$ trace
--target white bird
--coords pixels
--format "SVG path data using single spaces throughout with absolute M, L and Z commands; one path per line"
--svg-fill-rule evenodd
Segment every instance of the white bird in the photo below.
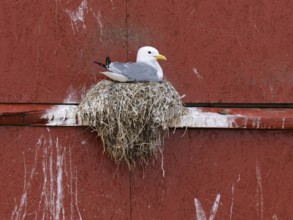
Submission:
M 108 71 L 104 72 L 100 72 L 115 81 L 123 82 L 136 81 L 163 81 L 163 71 L 157 60 L 166 60 L 166 57 L 160 54 L 156 48 L 148 46 L 144 46 L 138 50 L 136 62 L 125 62 L 127 63 L 119 62 L 111 62 L 109 57 L 106 58 L 106 63 L 104 64 L 94 60 L 94 62 L 107 69 Z

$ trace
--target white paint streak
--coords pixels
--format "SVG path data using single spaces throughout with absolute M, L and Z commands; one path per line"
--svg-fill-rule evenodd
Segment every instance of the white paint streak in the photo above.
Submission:
M 234 205 L 234 200 L 235 188 L 234 181 L 232 184 L 232 191 L 231 189 L 232 193 L 232 199 L 230 209 L 230 220 L 232 220 L 233 209 Z
M 160 150 L 161 156 L 161 163 L 162 177 L 165 178 L 165 174 L 164 163 L 164 157 L 163 152 L 164 151 Z
M 103 39 L 103 27 L 102 18 L 100 10 L 99 9 L 97 19 L 100 29 L 100 40 L 102 43 Z
M 48 159 L 47 161 L 48 153 L 48 148 L 46 145 L 46 141 L 44 142 L 43 151 L 42 169 L 43 175 L 43 185 L 40 198 L 38 210 L 37 214 L 40 213 L 41 211 L 42 204 L 43 204 L 42 215 L 42 219 L 46 219 L 47 208 L 49 203 L 48 202 L 47 188 L 48 180 L 47 176 L 48 164 Z M 38 220 L 37 215 L 35 217 L 35 220 Z
M 54 206 L 55 200 L 55 176 L 53 170 L 54 161 L 53 150 L 53 141 L 51 137 L 50 132 L 49 133 L 49 150 L 50 154 L 49 159 L 49 191 L 45 192 L 47 193 L 49 198 L 48 205 L 48 209 L 50 213 L 52 213 L 54 218 L 56 218 L 55 213 L 55 204 Z
M 77 192 L 78 187 L 77 180 L 78 180 L 77 176 L 77 172 L 76 171 L 75 178 L 75 206 L 80 220 L 82 220 L 82 217 L 79 209 L 78 202 L 78 190 Z
M 173 125 L 173 127 L 185 127 L 218 128 L 228 128 L 237 127 L 236 119 L 244 116 L 238 115 L 226 115 L 214 112 L 204 112 L 200 110 L 202 109 L 196 108 L 188 108 L 189 113 L 181 117 L 181 121 L 177 124 Z M 88 125 L 88 121 L 82 121 L 80 117 L 76 114 L 77 106 L 59 105 L 47 111 L 41 118 L 49 121 L 46 125 L 51 126 L 69 126 L 84 125 Z
M 187 113 L 183 116 L 179 122 L 170 126 L 174 128 L 177 127 L 183 128 L 183 127 L 206 128 L 236 128 L 240 127 L 243 128 L 243 125 L 239 126 L 237 123 L 237 119 L 244 121 L 244 128 L 250 120 L 252 123 L 252 128 L 261 128 L 261 117 L 248 116 L 237 114 L 224 114 L 216 112 L 205 112 L 200 108 L 192 107 L 187 109 Z M 46 112 L 41 118 L 49 121 L 45 124 L 48 126 L 77 126 L 81 125 L 88 126 L 89 124 L 87 120 L 82 120 L 80 116 L 77 113 L 77 106 L 73 105 L 58 105 L 54 107 L 46 111 Z M 285 119 L 284 122 L 285 125 Z
M 100 42 L 104 41 L 103 40 L 103 37 L 104 29 L 102 21 L 102 16 L 100 10 L 98 10 L 98 14 L 97 15 L 94 13 L 92 9 L 90 9 L 93 15 L 96 19 L 98 23 L 100 31 Z
M 211 211 L 211 216 L 210 214 L 209 220 L 213 220 L 215 218 L 217 211 L 220 201 L 221 196 L 220 195 L 219 193 L 216 198 Z
M 258 218 L 260 215 L 260 219 L 263 220 L 263 214 L 264 202 L 263 198 L 262 181 L 261 172 L 258 161 L 256 161 L 256 173 L 257 187 L 256 191 L 257 193 L 257 197 L 256 206 Z
M 184 116 L 182 116 L 181 120 L 177 125 L 176 123 L 176 127 L 199 127 L 206 128 L 204 127 L 215 128 L 229 128 L 237 126 L 235 121 L 237 117 L 238 118 L 242 116 L 240 115 L 232 115 L 226 114 L 226 115 L 214 112 L 203 112 L 201 109 L 197 108 L 189 108 L 189 113 Z
M 196 210 L 197 220 L 207 220 L 206 213 L 204 211 L 200 202 L 197 198 L 194 199 L 194 203 Z M 214 220 L 214 219 L 216 215 L 217 211 L 220 201 L 221 196 L 222 195 L 218 194 L 217 195 L 212 208 L 210 212 L 210 216 L 209 216 L 208 220 Z
M 87 93 L 87 88 L 85 84 L 84 84 L 81 90 L 81 95 L 80 96 L 82 100 L 86 95 Z
M 57 137 L 56 142 L 57 159 L 56 163 L 57 175 L 57 191 L 56 206 L 56 210 L 55 217 L 56 215 L 56 220 L 59 220 L 60 213 L 61 211 L 64 217 L 63 199 L 63 187 L 62 183 L 63 173 L 63 168 L 64 154 L 66 150 L 66 147 L 63 152 L 63 153 L 60 152 L 59 141 Z
M 25 160 L 25 155 L 23 152 L 24 162 L 24 182 L 23 191 L 19 205 L 20 206 L 16 205 L 12 213 L 11 219 L 17 220 L 20 219 L 25 219 L 27 215 L 27 205 L 28 195 L 31 191 L 32 183 L 33 178 L 36 172 L 36 168 L 37 164 L 38 154 L 42 141 L 42 137 L 40 137 L 37 142 L 35 149 L 35 152 L 34 163 L 30 172 L 29 178 L 27 178 L 27 168 Z
M 261 122 L 261 117 L 254 117 L 256 118 L 252 119 L 252 127 L 255 128 L 260 128 Z
M 69 219 L 73 220 L 74 218 L 74 214 L 73 209 L 74 211 L 73 194 L 74 196 L 73 191 L 73 181 L 72 166 L 71 148 L 69 148 L 69 168 L 70 172 L 69 183 L 70 199 L 70 215 L 71 213 L 70 217 L 72 217 Z
M 48 123 L 45 125 L 56 126 L 61 125 L 70 126 L 74 126 L 79 124 L 80 122 L 81 124 L 81 119 L 77 116 L 76 109 L 77 111 L 77 106 L 59 105 L 61 106 L 57 106 L 47 111 L 41 118 L 44 119 L 48 120 Z
M 36 64 L 35 66 L 36 70 L 36 74 L 34 86 L 33 85 L 34 90 L 33 95 L 34 93 L 34 98 L 37 99 L 37 88 L 39 79 L 40 71 L 41 68 L 39 67 L 41 66 L 40 61 L 40 57 L 41 51 L 40 53 L 41 48 L 40 50 L 41 33 L 41 26 L 39 23 L 38 28 L 38 30 L 37 45 L 36 44 L 37 50 Z
M 259 118 L 256 119 L 257 123 L 256 124 L 256 128 L 260 128 L 261 120 L 260 116 Z
M 232 219 L 234 205 L 235 191 L 236 189 L 234 181 L 232 183 L 231 193 L 232 195 L 231 201 L 230 212 L 230 220 Z M 237 184 L 240 180 L 241 178 L 240 179 L 240 174 L 239 174 L 237 179 L 236 182 L 236 186 Z
M 273 220 L 278 220 L 278 218 L 276 214 L 275 213 L 272 217 Z
M 82 121 L 82 120 L 77 113 L 77 106 L 71 105 L 58 105 L 46 111 L 46 113 L 40 118 L 45 119 L 48 121 L 46 125 L 49 126 L 69 126 L 84 125 L 84 124 L 88 125 L 87 121 Z M 64 99 L 63 103 L 76 103 L 77 97 L 76 93 L 74 89 L 70 87 L 68 94 L 68 96 Z
M 55 0 L 55 20 L 57 21 L 58 5 L 60 4 L 59 0 Z
M 244 128 L 247 128 L 248 118 L 245 118 L 244 123 Z
M 207 220 L 205 213 L 200 202 L 197 198 L 194 199 L 194 203 L 196 210 L 196 212 L 197 220 Z
M 197 70 L 194 66 L 192 69 L 193 73 L 197 76 L 197 78 L 201 80 L 203 77 Z
M 273 98 L 275 95 L 274 90 L 274 86 L 273 85 L 269 85 L 270 91 Z
M 66 97 L 63 101 L 63 103 L 71 104 L 71 103 L 75 104 L 79 102 L 79 98 L 78 98 L 79 96 L 76 89 L 75 89 L 71 86 L 70 86 L 67 92 L 67 96 Z M 83 90 L 85 85 L 84 85 L 82 89 Z
M 78 214 L 78 219 L 82 219 L 78 204 L 78 198 L 77 194 L 78 190 L 77 181 L 77 171 L 75 171 L 75 191 L 73 191 L 73 174 L 71 154 L 71 150 L 69 150 L 69 156 L 66 150 L 67 148 L 60 145 L 59 138 L 53 139 L 48 128 L 48 140 L 45 140 L 43 135 L 38 139 L 35 150 L 34 162 L 30 169 L 27 166 L 24 153 L 24 173 L 23 192 L 19 203 L 13 208 L 11 219 L 24 219 L 34 213 L 34 220 L 41 219 L 45 220 L 48 219 L 66 219 L 66 213 L 70 219 L 74 219 L 74 208 Z M 30 203 L 30 196 L 34 193 L 33 199 L 35 199 L 35 193 L 40 185 L 42 186 L 39 198 L 39 202 L 36 206 L 35 210 L 27 210 L 28 206 Z M 66 196 L 70 202 L 70 211 L 65 212 L 63 201 Z M 64 171 L 67 176 L 66 161 L 66 157 L 69 157 L 69 167 L 70 177 L 64 179 Z M 42 175 L 40 179 L 43 183 L 35 184 L 34 178 L 38 174 Z M 38 169 L 38 161 L 41 165 Z
M 240 174 L 238 174 L 237 183 L 241 180 Z
M 65 10 L 68 14 L 70 17 L 71 21 L 71 25 L 74 32 L 77 31 L 78 31 L 78 25 L 76 25 L 80 22 L 82 23 L 82 27 L 85 29 L 86 28 L 85 21 L 85 12 L 89 11 L 88 10 L 88 5 L 87 0 L 83 0 L 80 4 L 76 10 L 72 11 L 71 11 L 67 9 Z
M 113 0 L 109 0 L 111 1 L 112 9 L 112 10 L 116 10 L 115 9 L 114 1 Z
M 12 215 L 11 219 L 15 219 L 16 220 L 24 218 L 26 214 L 26 209 L 23 214 L 23 210 L 25 205 L 26 205 L 27 197 L 27 171 L 25 161 L 25 156 L 24 159 L 24 182 L 23 193 L 20 202 L 20 206 L 16 205 L 12 213 Z
M 286 119 L 287 118 L 283 118 L 282 121 L 282 129 L 285 129 Z

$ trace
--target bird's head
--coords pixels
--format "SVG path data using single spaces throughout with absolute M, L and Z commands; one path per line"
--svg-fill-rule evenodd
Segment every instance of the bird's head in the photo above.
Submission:
M 163 55 L 160 54 L 156 48 L 148 46 L 146 46 L 139 49 L 137 55 L 137 62 L 145 62 L 149 61 L 154 62 L 158 60 L 167 60 L 167 58 Z

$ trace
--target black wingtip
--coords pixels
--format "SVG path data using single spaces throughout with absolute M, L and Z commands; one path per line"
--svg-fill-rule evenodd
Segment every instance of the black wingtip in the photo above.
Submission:
M 108 55 L 105 60 L 105 64 L 101 63 L 97 61 L 95 61 L 93 62 L 107 69 L 108 67 L 109 69 L 109 66 L 111 63 L 110 57 Z
M 97 61 L 92 61 L 95 63 L 105 68 L 106 68 L 108 67 L 104 64 Z

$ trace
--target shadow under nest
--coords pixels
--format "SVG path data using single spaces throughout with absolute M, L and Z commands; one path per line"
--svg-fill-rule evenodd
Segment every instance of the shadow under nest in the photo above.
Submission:
M 162 151 L 164 137 L 168 134 L 169 127 L 176 124 L 182 115 L 186 114 L 186 109 L 181 102 L 181 98 L 170 82 L 166 81 L 162 82 L 144 82 L 120 83 L 107 80 L 103 80 L 96 84 L 87 92 L 86 96 L 79 105 L 77 114 L 84 120 L 88 121 L 90 126 L 101 138 L 105 149 L 118 165 L 124 161 L 128 165 L 129 169 L 133 168 L 138 162 L 142 165 L 146 165 L 157 156 L 157 152 Z

